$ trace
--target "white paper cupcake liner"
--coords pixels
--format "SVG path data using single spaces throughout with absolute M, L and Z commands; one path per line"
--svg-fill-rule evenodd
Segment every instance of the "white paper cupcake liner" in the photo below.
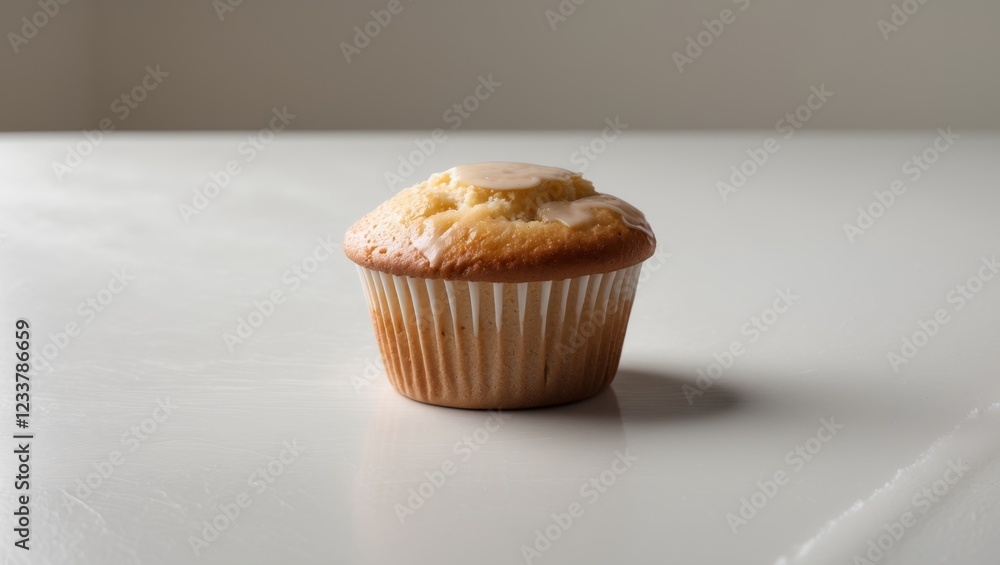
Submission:
M 392 275 L 358 267 L 379 346 L 391 384 L 401 393 L 420 402 L 467 408 L 522 408 L 572 402 L 592 395 L 609 385 L 616 372 L 641 264 L 621 270 L 556 281 L 520 283 L 484 283 L 417 278 Z

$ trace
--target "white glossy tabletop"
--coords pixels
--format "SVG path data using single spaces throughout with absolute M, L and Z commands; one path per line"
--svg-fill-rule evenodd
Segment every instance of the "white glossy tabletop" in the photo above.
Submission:
M 983 133 L 799 133 L 787 140 L 773 132 L 668 134 L 628 131 L 612 142 L 592 142 L 594 133 L 450 134 L 403 180 L 409 184 L 458 163 L 491 160 L 529 161 L 580 169 L 580 145 L 597 148 L 584 173 L 599 187 L 644 209 L 659 239 L 659 250 L 644 272 L 613 389 L 585 402 L 557 408 L 495 414 L 422 405 L 397 395 L 386 382 L 356 271 L 338 247 L 349 224 L 392 194 L 385 172 L 397 170 L 427 133 L 278 134 L 271 143 L 245 144 L 248 134 L 111 134 L 59 180 L 53 166 L 85 138 L 80 133 L 0 136 L 0 313 L 3 378 L 2 561 L 19 564 L 332 563 L 510 564 L 703 563 L 996 563 L 1000 552 L 1000 259 L 1000 135 Z M 19 317 L 32 327 L 30 552 L 14 547 L 14 328 Z M 723 199 L 734 166 L 753 174 Z M 873 214 L 856 229 L 860 207 Z

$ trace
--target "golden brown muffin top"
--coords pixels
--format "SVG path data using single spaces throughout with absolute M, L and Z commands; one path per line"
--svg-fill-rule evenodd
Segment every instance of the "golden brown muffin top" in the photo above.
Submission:
M 519 163 L 483 163 L 454 167 L 406 189 L 367 214 L 348 229 L 343 246 L 348 257 L 360 265 L 380 272 L 424 278 L 492 282 L 526 282 L 562 279 L 617 270 L 637 264 L 653 254 L 656 239 L 642 212 L 614 196 L 597 193 L 592 184 L 577 173 L 562 169 Z

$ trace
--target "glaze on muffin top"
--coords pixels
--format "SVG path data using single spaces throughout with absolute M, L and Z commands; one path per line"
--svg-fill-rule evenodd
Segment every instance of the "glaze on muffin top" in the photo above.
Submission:
M 374 270 L 396 275 L 487 282 L 525 282 L 561 279 L 616 270 L 639 263 L 652 255 L 656 240 L 643 214 L 628 203 L 611 195 L 599 193 L 581 174 L 559 168 L 519 163 L 492 162 L 457 166 L 402 191 L 356 222 L 346 233 L 344 250 L 354 262 Z

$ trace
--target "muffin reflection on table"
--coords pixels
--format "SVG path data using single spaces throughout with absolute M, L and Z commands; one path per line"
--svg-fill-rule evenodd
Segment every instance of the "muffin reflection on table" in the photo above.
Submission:
M 566 403 L 591 396 L 609 385 L 616 372 L 642 262 L 653 254 L 656 240 L 642 212 L 620 199 L 597 191 L 581 174 L 558 168 L 516 163 L 482 163 L 455 167 L 404 190 L 356 222 L 346 233 L 344 251 L 357 264 L 379 345 L 392 387 L 406 396 L 427 403 L 466 408 L 524 408 Z
M 608 524 L 626 524 L 629 502 L 641 496 L 637 481 L 641 472 L 614 476 L 614 486 L 593 483 L 604 479 L 620 453 L 629 456 L 640 455 L 630 451 L 616 393 L 610 388 L 584 401 L 547 410 L 515 411 L 473 411 L 430 408 L 407 401 L 383 384 L 370 392 L 378 396 L 372 420 L 366 431 L 362 456 L 358 465 L 351 500 L 352 539 L 373 562 L 399 562 L 402 548 L 421 548 L 422 558 L 441 563 L 507 563 L 519 560 L 521 544 L 533 545 L 535 528 L 544 528 L 552 512 L 564 512 L 568 504 L 580 504 L 586 513 L 572 528 L 579 539 L 598 539 L 607 532 Z M 466 554 L 469 547 L 452 540 L 474 540 L 481 555 L 473 559 Z

